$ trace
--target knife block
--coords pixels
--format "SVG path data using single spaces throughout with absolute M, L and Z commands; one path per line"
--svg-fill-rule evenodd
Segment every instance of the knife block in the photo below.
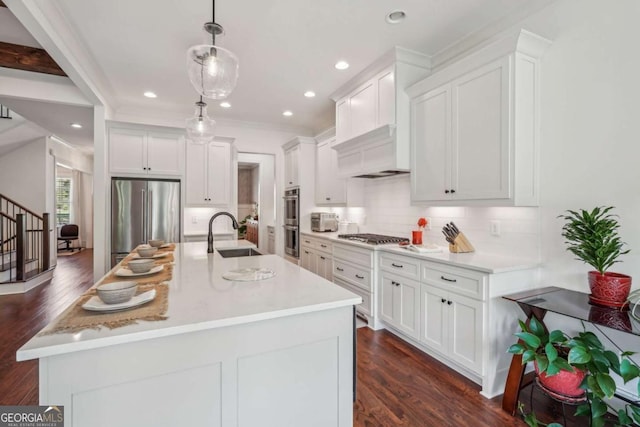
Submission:
M 464 234 L 461 231 L 456 237 L 453 244 L 449 244 L 449 248 L 450 252 L 455 253 L 463 253 L 474 252 L 475 250 Z

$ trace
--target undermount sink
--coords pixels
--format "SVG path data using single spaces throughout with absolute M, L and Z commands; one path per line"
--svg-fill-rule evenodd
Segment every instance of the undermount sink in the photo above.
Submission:
M 257 251 L 253 248 L 237 248 L 235 249 L 216 249 L 219 254 L 224 258 L 236 257 L 257 256 L 262 254 Z

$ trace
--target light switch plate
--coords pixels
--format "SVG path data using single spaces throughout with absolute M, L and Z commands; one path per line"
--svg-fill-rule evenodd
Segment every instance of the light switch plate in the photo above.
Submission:
M 500 236 L 501 232 L 501 226 L 500 221 L 494 220 L 490 222 L 490 234 L 493 236 Z
M 197 216 L 192 216 L 191 220 L 192 224 L 196 224 L 198 223 L 198 219 Z

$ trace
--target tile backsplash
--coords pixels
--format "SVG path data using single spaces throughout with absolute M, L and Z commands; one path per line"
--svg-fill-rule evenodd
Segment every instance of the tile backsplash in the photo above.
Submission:
M 440 245 L 447 245 L 441 230 L 446 223 L 453 221 L 464 233 L 477 251 L 505 255 L 539 258 L 540 219 L 538 207 L 438 207 L 410 206 L 410 179 L 408 175 L 393 177 L 365 181 L 365 206 L 361 208 L 333 208 L 332 211 L 337 212 L 340 218 L 358 222 L 360 231 L 411 237 L 411 231 L 417 229 L 417 218 L 425 217 L 430 219 L 431 230 L 425 230 L 423 240 Z M 491 235 L 492 221 L 499 229 L 500 236 Z

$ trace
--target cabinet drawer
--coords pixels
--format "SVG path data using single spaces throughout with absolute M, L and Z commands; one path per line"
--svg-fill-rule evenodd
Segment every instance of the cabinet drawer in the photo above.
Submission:
M 309 248 L 314 249 L 316 248 L 317 242 L 315 239 L 308 237 L 304 235 L 301 235 L 300 239 L 301 245 L 301 247 L 305 247 Z
M 367 269 L 371 269 L 373 264 L 372 256 L 374 252 L 371 250 L 358 248 L 344 245 L 340 244 L 333 244 L 333 250 L 334 258 L 339 258 L 348 262 L 362 266 Z
M 427 283 L 431 284 L 440 288 L 481 300 L 485 300 L 486 275 L 467 270 L 449 266 L 444 266 L 440 264 L 422 261 L 421 265 L 422 275 L 422 280 Z
M 353 266 L 338 260 L 334 259 L 334 266 L 333 271 L 334 277 L 338 277 L 347 281 L 369 292 L 373 292 L 371 280 L 371 274 L 370 270 Z
M 330 255 L 332 254 L 332 244 L 329 242 L 325 240 L 316 240 L 316 249 L 321 252 L 324 252 Z
M 393 255 L 382 253 L 380 256 L 380 267 L 384 270 L 415 280 L 420 280 L 420 261 L 414 258 Z
M 358 287 L 336 278 L 334 279 L 334 283 L 360 296 L 363 301 L 360 305 L 356 306 L 357 311 L 368 315 L 372 315 L 372 294 Z

